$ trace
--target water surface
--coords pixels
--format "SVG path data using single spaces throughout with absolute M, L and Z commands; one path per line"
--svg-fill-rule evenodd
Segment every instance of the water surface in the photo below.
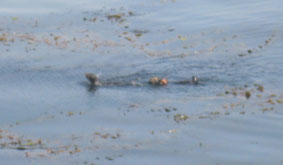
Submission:
M 39 2 L 32 0 L 0 2 L 0 92 L 0 145 L 0 163 L 5 164 L 78 164 L 235 164 L 282 164 L 282 105 L 283 101 L 282 84 L 282 44 L 283 38 L 282 3 L 278 1 L 189 1 L 182 0 L 172 1 L 147 1 L 135 2 L 126 0 L 122 1 L 73 1 L 52 0 Z M 98 75 L 102 82 L 125 82 L 134 81 L 145 85 L 139 86 L 104 86 L 91 91 L 84 76 L 85 72 L 92 72 Z M 152 76 L 167 77 L 170 85 L 163 87 L 152 87 L 146 83 Z M 177 85 L 171 82 L 191 79 L 194 74 L 202 81 L 199 85 Z

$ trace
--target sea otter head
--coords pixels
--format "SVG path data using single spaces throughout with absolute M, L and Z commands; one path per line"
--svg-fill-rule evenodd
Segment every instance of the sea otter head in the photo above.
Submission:
M 91 85 L 95 85 L 96 83 L 97 81 L 98 83 L 98 78 L 95 74 L 91 73 L 87 73 L 86 72 L 85 77 L 90 81 Z
M 192 76 L 192 83 L 194 84 L 198 84 L 199 82 L 199 81 L 198 77 L 194 76 Z

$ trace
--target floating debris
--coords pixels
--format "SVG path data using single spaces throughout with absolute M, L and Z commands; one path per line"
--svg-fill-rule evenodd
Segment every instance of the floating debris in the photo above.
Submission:
M 3 36 L 0 37 L 0 42 L 6 42 L 7 40 L 7 38 Z
M 271 98 L 267 100 L 267 103 L 271 104 L 275 104 L 275 103 Z
M 215 112 L 210 112 L 210 115 L 219 115 L 221 113 L 217 111 Z
M 6 131 L 5 132 L 4 134 L 2 130 L 1 130 L 0 134 L 1 138 L 0 138 L 2 143 L 0 143 L 0 147 L 2 148 L 6 148 L 13 149 L 21 151 L 25 150 L 29 150 L 37 148 L 42 148 L 43 146 L 42 140 L 40 139 L 36 140 L 28 139 L 24 139 L 23 137 L 19 137 L 11 134 Z
M 138 33 L 134 35 L 137 37 L 141 37 L 142 35 L 142 33 Z
M 114 160 L 114 158 L 107 156 L 104 158 L 110 161 Z
M 164 112 L 168 112 L 172 111 L 168 108 L 163 109 L 166 111 Z
M 251 96 L 251 92 L 250 91 L 246 91 L 245 94 L 245 96 L 248 100 Z
M 60 39 L 60 36 L 54 36 L 54 40 L 57 41 Z
M 263 92 L 264 91 L 264 87 L 261 85 L 260 84 L 257 88 L 258 91 Z
M 12 21 L 16 21 L 20 18 L 17 17 L 11 17 Z
M 173 134 L 171 133 L 176 133 L 176 129 L 170 129 L 172 130 L 168 130 L 168 133 Z
M 181 37 L 179 34 L 178 39 L 182 41 L 186 41 L 188 39 L 186 37 L 182 36 Z
M 210 116 L 199 116 L 199 119 L 203 119 L 210 118 Z
M 75 146 L 73 150 L 69 151 L 69 154 L 74 154 L 82 151 L 76 146 Z
M 174 119 L 178 124 L 180 121 L 184 121 L 187 120 L 189 117 L 186 115 L 180 114 L 176 114 L 175 116 L 174 114 Z
M 73 116 L 75 114 L 72 112 L 68 112 L 68 116 Z
M 119 13 L 121 14 L 116 14 L 108 15 L 106 16 L 108 20 L 113 20 L 117 21 L 122 19 L 123 15 L 124 16 L 126 15 L 123 13 Z
M 130 11 L 128 12 L 129 16 L 133 16 L 134 14 L 134 12 L 132 11 Z
M 262 111 L 263 113 L 267 111 L 271 111 L 275 109 L 272 107 L 270 108 L 263 108 Z
M 123 37 L 130 42 L 133 42 L 133 40 L 129 37 Z
M 248 54 L 241 53 L 237 55 L 240 57 L 248 56 L 246 55 Z
M 105 134 L 98 132 L 96 132 L 94 133 L 96 137 L 99 137 L 105 139 L 112 138 L 110 139 L 115 139 L 120 138 L 120 134 L 118 133 L 115 134 L 115 135 L 108 133 L 103 133 Z
M 28 149 L 23 146 L 18 146 L 20 147 L 16 147 L 16 150 L 18 150 L 22 151 Z

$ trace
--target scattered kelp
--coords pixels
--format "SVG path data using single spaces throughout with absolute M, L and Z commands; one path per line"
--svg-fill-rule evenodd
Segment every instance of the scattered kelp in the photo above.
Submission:
M 239 57 L 243 57 L 256 53 L 254 52 L 259 52 L 264 48 L 268 47 L 272 41 L 276 40 L 276 36 L 274 34 L 272 35 L 266 40 L 265 40 L 263 44 L 257 46 L 251 49 L 249 49 L 245 52 L 241 53 L 238 54 Z
M 71 52 L 75 52 L 85 48 L 92 51 L 102 54 L 106 52 L 112 53 L 109 51 L 101 51 L 104 49 L 121 48 L 128 47 L 144 53 L 150 56 L 171 56 L 183 58 L 192 55 L 202 55 L 220 52 L 225 53 L 236 53 L 234 49 L 240 50 L 238 56 L 242 57 L 258 53 L 272 43 L 276 41 L 277 37 L 273 35 L 264 41 L 264 44 L 251 48 L 247 44 L 243 44 L 241 40 L 241 36 L 237 35 L 226 36 L 225 38 L 212 38 L 208 37 L 206 32 L 202 32 L 199 34 L 178 34 L 173 37 L 160 39 L 159 41 L 150 41 L 149 38 L 153 37 L 155 32 L 149 29 L 140 29 L 136 27 L 132 28 L 123 24 L 127 22 L 127 18 L 136 16 L 136 13 L 132 11 L 104 11 L 91 17 L 92 14 L 87 12 L 86 16 L 81 19 L 85 22 L 89 22 L 96 23 L 100 20 L 107 20 L 115 24 L 107 26 L 114 26 L 117 22 L 119 26 L 114 28 L 113 35 L 122 39 L 125 41 L 118 41 L 111 38 L 96 38 L 100 35 L 98 32 L 82 29 L 81 29 L 79 33 L 71 34 L 62 33 L 56 29 L 48 35 L 44 33 L 17 32 L 10 33 L 4 29 L 0 37 L 0 43 L 9 46 L 19 41 L 27 43 L 25 50 L 27 53 L 31 51 L 37 51 L 38 44 L 39 45 L 45 44 L 51 47 L 67 50 Z M 175 49 L 168 49 L 166 48 L 171 45 L 180 45 Z M 60 29 L 69 28 L 69 27 L 60 26 Z M 236 40 L 229 44 L 228 41 Z M 86 24 L 86 29 L 88 29 L 88 24 Z M 30 24 L 33 28 L 34 23 Z
M 271 106 L 269 105 L 274 106 L 277 104 L 281 104 L 282 102 L 282 95 L 280 96 L 275 95 L 277 94 L 269 94 L 269 93 L 265 91 L 264 86 L 259 84 L 254 84 L 250 87 L 247 85 L 246 85 L 242 87 L 234 88 L 225 91 L 225 95 L 231 95 L 235 97 L 244 97 L 248 100 L 251 98 L 253 98 L 251 104 L 257 105 L 259 110 L 262 110 L 262 112 L 273 110 L 274 110 L 274 107 L 269 107 Z M 242 102 L 240 101 L 236 103 L 231 103 L 229 106 L 228 104 L 224 106 L 224 109 L 228 110 L 229 109 L 234 109 L 238 107 L 240 107 L 244 109 L 248 104 L 247 102 Z M 245 112 L 241 113 L 244 114 L 244 113 Z
M 37 139 L 33 140 L 28 138 L 29 139 L 27 139 L 22 136 L 18 136 L 11 133 L 5 130 L 0 130 L 0 149 L 5 150 L 5 149 L 14 150 L 21 152 L 26 157 L 37 158 L 54 156 L 59 155 L 73 155 L 79 153 L 83 151 L 93 149 L 89 146 L 85 147 L 77 145 L 78 144 L 70 144 L 66 145 L 62 144 L 58 145 L 58 144 L 54 146 L 51 141 L 41 140 L 43 139 Z M 100 139 L 111 140 L 117 139 L 121 137 L 120 133 L 113 134 L 109 133 L 105 133 L 99 132 L 98 131 L 93 134 L 94 135 L 91 141 L 96 141 Z M 117 158 L 123 156 L 121 154 L 117 155 L 106 155 L 105 157 L 110 158 L 106 160 Z M 98 145 L 94 148 L 98 149 Z M 74 140 L 77 137 L 73 137 Z M 97 157 L 97 160 L 101 159 Z
M 112 13 L 100 12 L 102 13 L 94 13 L 95 17 L 92 17 L 88 16 L 83 18 L 83 21 L 93 22 L 94 23 L 98 21 L 96 20 L 101 20 L 99 21 L 104 22 L 104 20 L 107 20 L 112 22 L 113 23 L 117 23 L 121 25 L 126 21 L 128 17 L 136 16 L 134 15 L 136 14 L 132 11 L 128 11 L 120 10 L 121 11 L 117 11 L 117 13 L 114 13 L 115 11 Z
M 190 118 L 188 117 L 190 116 L 188 116 L 184 114 L 177 114 L 175 115 L 174 116 L 174 120 L 178 123 L 182 121 L 184 121 Z
M 119 133 L 113 134 L 107 133 L 95 132 L 94 134 L 95 138 L 109 139 L 107 138 L 115 139 L 120 138 L 120 134 Z
M 11 149 L 20 150 L 22 151 L 25 150 L 42 149 L 46 147 L 42 141 L 41 139 L 34 139 L 36 140 L 31 139 L 27 139 L 23 137 L 20 137 L 16 135 L 12 134 L 9 132 L 5 130 L 0 130 L 0 147 L 3 149 L 7 148 Z

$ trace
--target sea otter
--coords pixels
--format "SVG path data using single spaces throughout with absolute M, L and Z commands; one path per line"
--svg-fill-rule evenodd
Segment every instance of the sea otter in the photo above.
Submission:
M 148 81 L 149 84 L 154 85 L 159 85 L 164 86 L 168 84 L 168 80 L 165 78 L 151 77 L 153 78 L 149 78 L 151 79 Z
M 90 85 L 93 86 L 113 86 L 141 86 L 141 84 L 134 81 L 132 82 L 107 82 L 103 83 L 99 82 L 98 78 L 95 74 L 91 73 L 86 73 L 85 76 L 90 82 Z M 149 79 L 148 83 L 151 85 L 160 86 L 164 86 L 168 85 L 168 80 L 165 78 L 153 77 Z M 194 76 L 192 76 L 192 80 L 174 81 L 172 81 L 172 83 L 177 84 L 192 84 L 196 85 L 200 82 L 199 81 L 198 77 Z

